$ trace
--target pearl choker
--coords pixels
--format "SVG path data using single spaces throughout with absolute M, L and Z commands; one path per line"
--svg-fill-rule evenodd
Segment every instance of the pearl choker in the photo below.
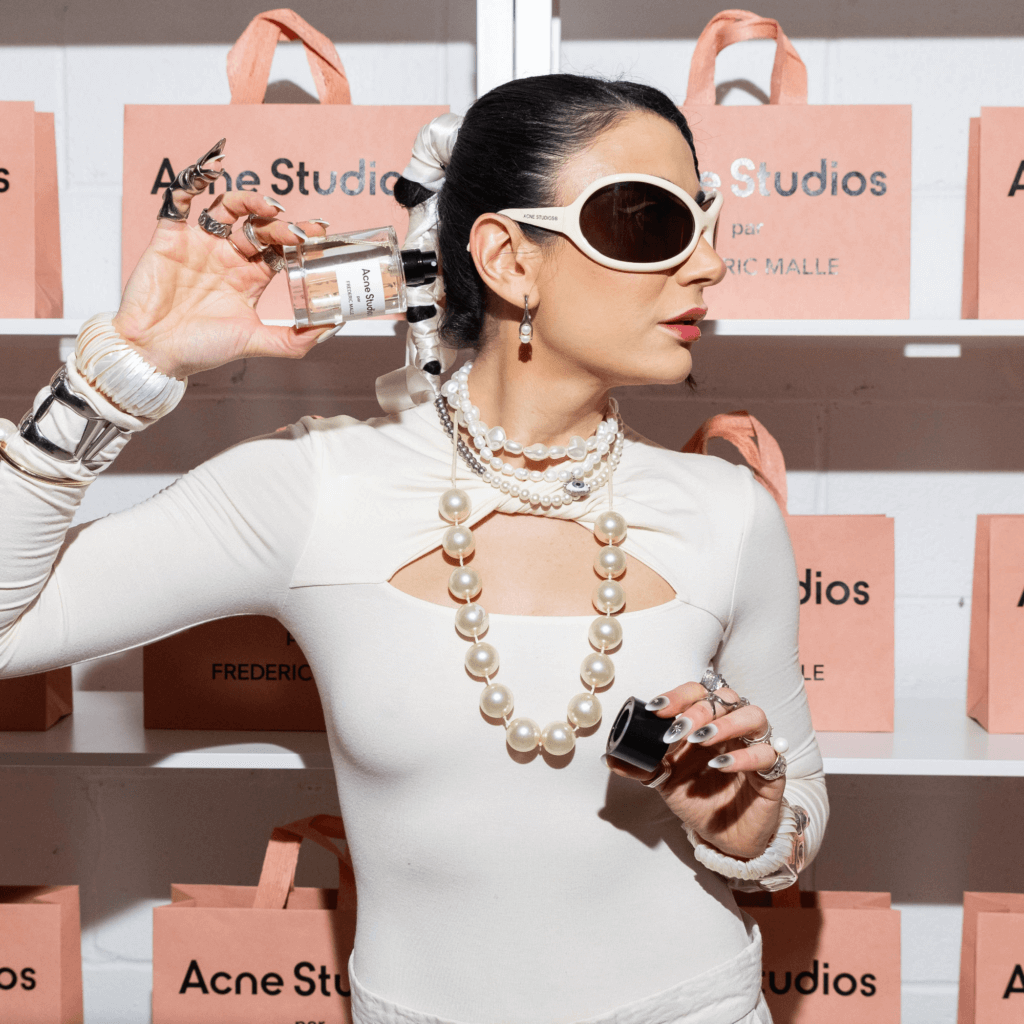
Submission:
M 467 363 L 443 386 L 435 404 L 444 429 L 457 445 L 457 451 L 472 471 L 493 487 L 520 499 L 524 503 L 543 508 L 559 507 L 566 502 L 587 497 L 596 489 L 607 483 L 620 462 L 624 443 L 624 435 L 615 399 L 610 399 L 609 414 L 590 439 L 574 436 L 566 447 L 536 444 L 524 449 L 520 443 L 507 441 L 504 429 L 499 426 L 490 428 L 479 420 L 479 409 L 471 404 L 467 381 L 473 363 Z M 509 454 L 522 454 L 531 461 L 547 461 L 568 459 L 576 464 L 571 467 L 549 468 L 543 471 L 515 467 L 496 456 L 503 449 Z M 460 438 L 455 442 L 456 434 L 445 401 L 466 425 L 479 456 Z M 537 487 L 542 481 L 563 485 L 552 493 L 546 493 Z
M 457 433 L 460 418 L 472 413 L 475 426 L 474 443 L 483 457 L 503 448 L 514 455 L 500 426 L 487 430 L 469 399 L 467 380 L 471 363 L 456 373 L 457 387 L 444 386 L 436 401 L 439 416 L 453 443 L 451 486 L 439 500 L 439 513 L 450 525 L 442 537 L 443 552 L 460 563 L 449 576 L 448 591 L 463 603 L 456 612 L 455 629 L 471 643 L 464 660 L 467 673 L 485 682 L 478 703 L 486 717 L 504 722 L 507 745 L 516 752 L 527 753 L 541 746 L 549 755 L 566 755 L 574 749 L 578 730 L 598 725 L 604 712 L 595 691 L 612 685 L 616 669 L 607 652 L 620 646 L 623 637 L 620 621 L 612 616 L 625 606 L 625 593 L 617 578 L 626 571 L 626 556 L 619 546 L 627 534 L 625 517 L 612 509 L 611 475 L 621 459 L 623 432 L 613 399 L 611 413 L 590 441 L 574 437 L 567 448 L 531 446 L 535 453 L 543 447 L 543 459 L 566 457 L 582 463 L 569 470 L 528 471 L 494 467 L 495 455 L 487 470 Z M 490 628 L 487 610 L 475 600 L 483 588 L 479 572 L 464 563 L 475 551 L 476 539 L 465 523 L 472 513 L 469 495 L 455 484 L 459 456 L 482 479 L 532 505 L 547 508 L 589 495 L 593 487 L 608 483 L 610 508 L 595 519 L 594 538 L 602 545 L 593 562 L 594 570 L 603 579 L 593 591 L 592 602 L 601 614 L 589 625 L 588 638 L 592 649 L 581 662 L 580 677 L 586 689 L 570 698 L 565 720 L 551 721 L 542 730 L 534 720 L 524 717 L 510 718 L 516 704 L 510 688 L 492 679 L 501 664 L 496 647 L 480 638 Z M 538 483 L 542 480 L 563 482 L 565 494 L 541 494 L 518 482 Z M 455 410 L 454 424 L 444 400 Z M 488 439 L 483 448 L 477 441 L 483 434 Z

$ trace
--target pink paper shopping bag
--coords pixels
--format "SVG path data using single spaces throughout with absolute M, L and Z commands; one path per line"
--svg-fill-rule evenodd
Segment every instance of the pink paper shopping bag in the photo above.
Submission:
M 307 660 L 291 634 L 276 619 L 260 616 L 238 616 L 206 623 L 147 645 L 143 654 L 144 725 L 148 729 L 186 729 L 324 731 L 325 723 L 318 690 Z
M 80 937 L 79 894 L 77 886 L 0 886 L 0 1020 L 12 1024 L 80 1024 L 83 1020 L 83 1003 Z
M 726 278 L 715 290 L 713 312 L 719 318 L 905 318 L 909 315 L 911 175 L 911 106 L 848 105 L 842 106 L 807 105 L 807 71 L 795 48 L 776 21 L 744 10 L 725 10 L 714 17 L 701 33 L 691 62 L 687 94 L 682 108 L 693 132 L 703 188 L 722 192 L 726 201 L 719 220 L 717 247 L 727 266 Z M 743 40 L 769 38 L 778 41 L 768 106 L 715 106 L 714 57 L 727 46 Z
M 1013 319 L 1024 317 L 1024 270 L 1020 258 L 1020 240 L 1024 235 L 1024 108 L 988 108 L 981 109 L 981 116 L 970 120 L 964 255 L 962 307 L 962 318 Z
M 1018 1024 L 1024 1017 L 1024 894 L 964 892 L 958 1013 L 957 1024 Z
M 776 1024 L 898 1024 L 900 1017 L 900 913 L 891 908 L 890 894 L 873 892 L 797 892 L 796 887 L 772 895 L 736 893 L 738 904 L 759 923 L 763 942 L 762 989 Z
M 62 311 L 61 261 L 54 114 L 35 112 L 32 102 L 0 102 L 0 318 L 61 317 Z
M 348 81 L 334 44 L 290 9 L 278 9 L 255 16 L 228 55 L 227 70 L 232 97 L 230 106 L 125 106 L 122 245 L 122 278 L 128 277 L 151 238 L 164 190 L 181 170 L 198 159 L 222 137 L 227 139 L 225 174 L 211 186 L 211 194 L 229 189 L 254 191 L 275 198 L 287 208 L 287 218 L 294 222 L 316 217 L 329 220 L 332 233 L 393 225 L 401 238 L 407 226 L 407 214 L 393 199 L 393 184 L 408 162 L 413 142 L 422 125 L 449 109 L 441 106 L 383 106 L 351 104 Z M 302 40 L 319 94 L 320 104 L 263 104 L 275 46 L 281 38 Z M 263 318 L 293 318 L 284 275 L 278 275 L 259 303 Z M 206 202 L 193 200 L 193 223 Z
M 73 711 L 73 683 L 71 669 L 67 667 L 27 676 L 0 680 L 0 731 L 45 731 Z
M 257 886 L 172 885 L 172 904 L 154 909 L 152 1024 L 278 1024 L 312 1020 L 326 1024 L 350 1024 L 350 990 L 347 967 L 355 936 L 355 882 L 347 852 L 331 840 L 345 837 L 341 818 L 320 815 L 274 829 Z M 302 838 L 309 838 L 338 856 L 340 888 L 332 890 L 293 887 Z
M 885 515 L 787 516 L 787 524 L 795 555 L 800 605 L 800 659 L 814 727 L 819 731 L 893 731 L 894 713 L 894 522 Z M 712 417 L 695 433 L 683 450 L 706 455 L 708 440 L 721 437 L 734 445 L 786 515 L 787 489 L 784 458 L 776 441 L 758 420 L 744 410 Z
M 1024 733 L 1024 515 L 978 515 L 977 520 L 971 619 L 967 712 L 991 733 Z

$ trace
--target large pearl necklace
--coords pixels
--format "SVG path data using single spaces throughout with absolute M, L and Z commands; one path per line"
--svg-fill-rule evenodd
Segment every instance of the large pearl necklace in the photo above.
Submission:
M 442 537 L 443 551 L 460 562 L 449 578 L 448 589 L 455 598 L 466 602 L 456 611 L 455 626 L 459 633 L 471 642 L 464 659 L 466 672 L 484 682 L 478 705 L 488 718 L 504 721 L 507 746 L 518 752 L 527 753 L 540 746 L 551 755 L 566 755 L 574 748 L 578 730 L 599 724 L 603 710 L 595 691 L 611 685 L 616 671 L 608 652 L 620 646 L 623 636 L 620 621 L 612 616 L 625 606 L 625 593 L 617 579 L 626 571 L 626 556 L 619 546 L 628 533 L 624 517 L 610 508 L 595 519 L 594 538 L 601 546 L 594 559 L 594 570 L 602 579 L 593 591 L 592 602 L 601 614 L 592 621 L 587 632 L 592 649 L 581 662 L 580 677 L 586 689 L 570 698 L 565 720 L 552 721 L 542 729 L 533 719 L 522 717 L 510 718 L 515 706 L 511 689 L 492 679 L 501 664 L 496 647 L 480 638 L 489 628 L 489 614 L 475 599 L 483 588 L 479 573 L 464 562 L 475 551 L 476 541 L 471 529 L 464 525 L 472 510 L 469 494 L 456 486 L 456 469 L 461 446 L 457 428 L 461 410 L 455 407 L 455 422 L 451 431 L 453 443 L 452 486 L 442 494 L 439 503 L 440 516 L 451 524 Z M 611 503 L 610 475 L 615 465 L 608 465 L 609 507 Z M 530 504 L 540 504 L 535 496 Z

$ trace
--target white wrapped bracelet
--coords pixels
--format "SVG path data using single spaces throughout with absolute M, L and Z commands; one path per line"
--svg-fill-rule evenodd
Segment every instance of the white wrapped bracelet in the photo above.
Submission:
M 710 870 L 727 878 L 756 883 L 779 874 L 792 875 L 793 881 L 803 865 L 803 848 L 802 835 L 806 821 L 806 813 L 800 808 L 795 809 L 783 798 L 781 817 L 775 833 L 767 849 L 758 857 L 745 861 L 727 856 L 712 848 L 692 829 L 685 828 L 687 837 L 694 848 L 696 860 Z M 779 886 L 764 886 L 773 889 Z
M 184 394 L 188 382 L 164 374 L 151 365 L 117 333 L 112 324 L 113 314 L 103 312 L 87 320 L 78 335 L 74 357 L 75 367 L 88 384 L 126 413 L 140 420 L 152 422 L 173 410 Z

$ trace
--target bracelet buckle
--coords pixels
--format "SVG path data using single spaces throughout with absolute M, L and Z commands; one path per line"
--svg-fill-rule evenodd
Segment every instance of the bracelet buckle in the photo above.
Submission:
M 78 462 L 92 472 L 102 467 L 102 461 L 96 461 L 96 456 L 112 441 L 121 436 L 128 436 L 130 432 L 122 430 L 99 414 L 87 400 L 73 392 L 68 384 L 66 367 L 62 366 L 54 375 L 50 383 L 51 392 L 35 410 L 30 410 L 23 418 L 19 426 L 19 433 L 25 440 L 55 460 L 65 463 Z M 40 429 L 39 424 L 55 402 L 71 410 L 86 421 L 81 437 L 72 451 L 61 447 L 45 436 Z

